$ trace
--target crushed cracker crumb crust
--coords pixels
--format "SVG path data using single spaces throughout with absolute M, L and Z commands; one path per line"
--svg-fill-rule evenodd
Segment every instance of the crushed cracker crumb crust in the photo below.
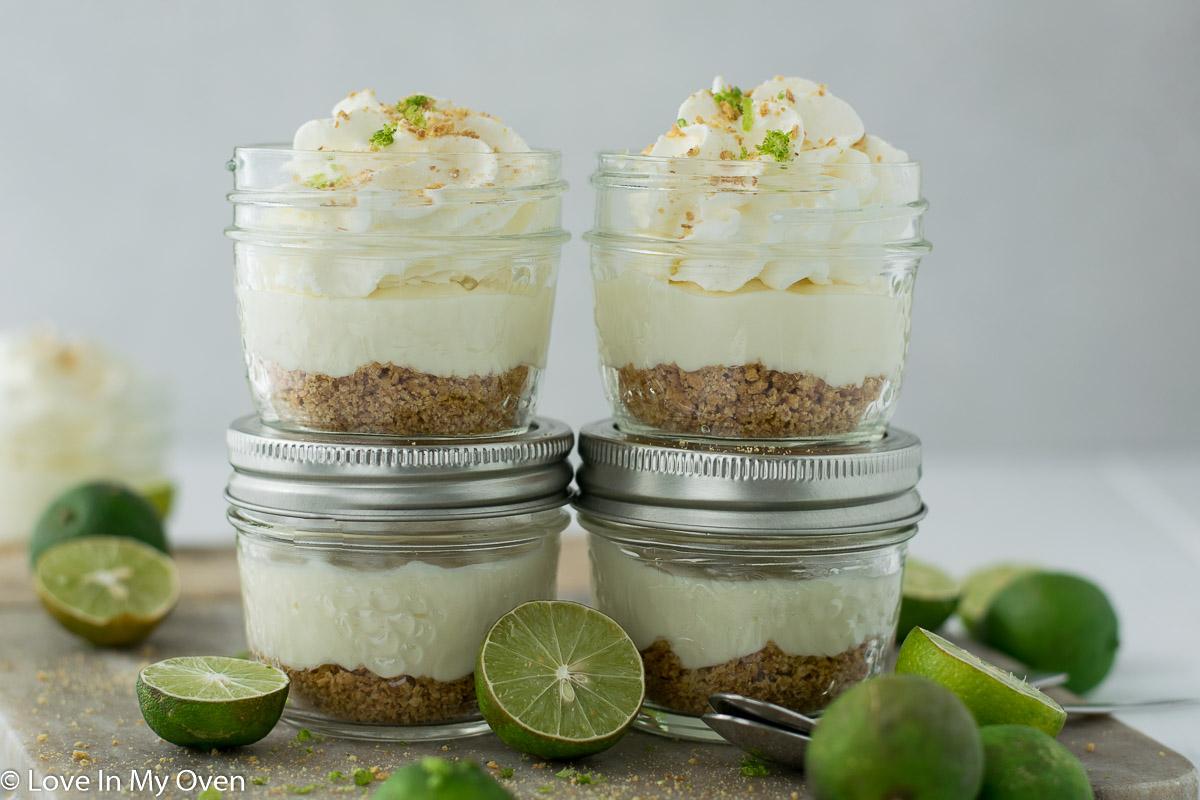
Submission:
M 708 697 L 719 692 L 733 692 L 775 703 L 805 713 L 822 709 L 844 691 L 882 668 L 884 641 L 870 639 L 837 655 L 825 656 L 787 655 L 772 641 L 755 653 L 720 664 L 696 669 L 685 669 L 667 641 L 659 639 L 642 652 L 645 671 L 647 700 L 667 709 L 700 716 L 709 710 Z
M 632 422 L 663 432 L 744 438 L 779 439 L 835 436 L 856 432 L 888 383 L 884 376 L 867 377 L 862 384 L 832 386 L 821 379 L 805 373 L 788 373 L 765 368 L 761 363 L 731 366 L 715 365 L 687 372 L 673 363 L 642 369 L 628 364 L 615 370 L 621 406 Z
M 309 669 L 295 669 L 282 665 L 277 665 L 286 672 L 291 682 L 291 693 L 321 713 L 340 720 L 362 723 L 403 725 L 457 721 L 477 716 L 473 674 L 448 682 L 438 681 L 428 677 L 399 676 L 385 679 L 365 668 L 349 670 L 337 665 L 327 664 Z
M 283 425 L 326 431 L 369 433 L 409 436 L 451 436 L 495 434 L 519 430 L 528 424 L 537 371 L 529 366 L 517 366 L 503 373 L 460 377 L 437 376 L 388 363 L 373 362 L 346 376 L 332 376 L 300 370 L 286 370 L 274 365 L 266 365 L 271 407 Z

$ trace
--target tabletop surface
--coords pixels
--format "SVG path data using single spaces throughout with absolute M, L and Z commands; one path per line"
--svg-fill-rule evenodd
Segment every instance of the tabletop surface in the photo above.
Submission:
M 1121 620 L 1122 647 L 1113 673 L 1090 697 L 1097 700 L 1200 695 L 1200 451 L 1094 454 L 1075 457 L 1032 453 L 947 453 L 927 448 L 920 490 L 930 510 L 910 551 L 961 576 L 982 565 L 999 560 L 1026 561 L 1087 575 L 1102 585 L 1113 599 Z M 172 528 L 175 541 L 185 545 L 230 545 L 233 531 L 224 523 L 221 490 L 228 473 L 221 442 L 205 448 L 179 448 L 173 474 L 184 488 Z M 1123 714 L 1121 718 L 1200 764 L 1200 710 Z
M 192 752 L 161 741 L 142 723 L 133 689 L 137 669 L 162 657 L 189 654 L 234 654 L 245 648 L 234 556 L 228 548 L 178 552 L 184 594 L 177 609 L 147 643 L 131 650 L 99 650 L 56 628 L 35 604 L 21 552 L 0 555 L 0 770 L 17 770 L 20 791 L 2 797 L 52 799 L 94 796 L 100 785 L 110 797 L 147 797 L 157 792 L 134 787 L 134 781 L 164 780 L 162 798 L 192 798 L 198 796 L 197 778 L 231 781 L 222 797 L 363 796 L 369 791 L 333 774 L 351 775 L 356 769 L 373 770 L 378 781 L 395 768 L 427 755 L 475 759 L 500 778 L 517 797 L 620 799 L 747 797 L 809 798 L 801 773 L 778 766 L 755 764 L 751 774 L 744 774 L 745 756 L 733 747 L 672 741 L 634 731 L 611 750 L 570 764 L 547 762 L 511 751 L 491 735 L 440 743 L 377 744 L 306 736 L 284 724 L 258 744 L 225 753 Z M 1162 744 L 1110 718 L 1072 718 L 1059 738 L 1082 760 L 1100 800 L 1192 800 L 1197 794 L 1197 773 L 1188 761 Z M 565 595 L 577 597 L 586 589 L 586 553 L 581 536 L 565 541 L 559 579 Z M 47 781 L 86 778 L 94 783 L 66 790 Z M 26 792 L 33 783 L 58 791 Z

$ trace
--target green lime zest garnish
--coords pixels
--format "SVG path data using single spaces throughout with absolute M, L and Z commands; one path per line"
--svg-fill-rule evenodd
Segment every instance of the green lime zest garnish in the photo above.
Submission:
M 742 120 L 742 127 L 744 131 L 750 131 L 753 124 L 753 101 L 751 97 L 745 96 L 742 100 L 741 108 Z
M 676 120 L 676 126 L 680 128 L 684 127 L 688 124 L 686 120 L 681 117 Z
M 424 95 L 416 94 L 409 97 L 397 104 L 397 112 L 414 127 L 424 129 L 427 123 L 424 112 L 433 107 L 433 98 Z
M 377 149 L 394 144 L 394 134 L 396 130 L 396 126 L 391 124 L 386 124 L 372 134 L 369 141 L 373 149 Z
M 740 771 L 743 776 L 748 777 L 764 777 L 770 775 L 769 769 L 765 763 L 759 759 L 752 756 L 748 755 L 743 758 L 740 767 Z
M 310 176 L 304 180 L 304 184 L 310 188 L 317 189 L 330 189 L 334 188 L 336 181 L 327 177 L 324 173 L 317 173 Z
M 736 111 L 741 111 L 744 94 L 741 89 L 736 86 L 730 85 L 719 91 L 713 93 L 713 97 L 718 106 L 727 103 Z
M 767 131 L 762 142 L 757 149 L 759 153 L 772 156 L 777 162 L 784 163 L 791 161 L 794 156 L 791 146 L 792 140 L 788 133 L 784 131 L 772 129 Z

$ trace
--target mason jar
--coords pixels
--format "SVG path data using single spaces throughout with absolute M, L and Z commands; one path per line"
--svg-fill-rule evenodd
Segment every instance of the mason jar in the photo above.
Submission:
M 285 719 L 315 731 L 351 738 L 412 741 L 473 735 L 488 731 L 477 710 L 473 674 L 475 659 L 487 631 L 500 616 L 527 600 L 554 599 L 560 534 L 570 519 L 565 509 L 572 472 L 566 460 L 574 439 L 562 423 L 538 418 L 524 435 L 433 446 L 382 444 L 375 438 L 286 433 L 268 427 L 253 417 L 233 424 L 227 438 L 233 473 L 228 486 L 229 519 L 236 530 L 247 643 L 253 657 L 283 669 L 292 683 Z
M 915 163 L 878 163 L 853 148 L 831 163 L 712 160 L 603 153 L 592 181 L 596 189 L 596 222 L 589 235 L 600 361 L 615 420 L 622 430 L 652 435 L 797 442 L 866 441 L 881 437 L 894 408 L 902 380 L 909 338 L 912 292 L 918 263 L 930 245 L 923 239 L 919 165 Z
M 539 376 L 545 365 L 560 249 L 567 236 L 560 226 L 561 181 L 559 154 L 549 151 L 485 154 L 297 151 L 285 146 L 238 147 L 228 166 L 234 172 L 234 223 L 226 232 L 234 242 L 237 297 L 245 361 L 251 392 L 262 419 L 288 429 L 430 437 L 505 435 L 525 430 L 534 416 Z
M 637 724 L 645 730 L 683 739 L 718 740 L 700 719 L 714 693 L 731 692 L 779 704 L 804 713 L 819 711 L 849 687 L 882 671 L 895 635 L 906 546 L 925 510 L 915 488 L 920 472 L 920 443 L 914 436 L 894 429 L 875 443 L 817 448 L 748 448 L 688 443 L 666 446 L 619 431 L 611 421 L 585 426 L 580 436 L 579 494 L 575 502 L 580 524 L 588 531 L 594 603 L 627 631 L 644 657 L 647 703 Z

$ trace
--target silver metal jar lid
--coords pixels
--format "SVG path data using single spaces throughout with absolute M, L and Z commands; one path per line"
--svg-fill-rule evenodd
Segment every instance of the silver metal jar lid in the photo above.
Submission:
M 608 420 L 585 426 L 580 433 L 580 453 L 583 463 L 576 477 L 580 492 L 574 503 L 577 509 L 601 520 L 654 528 L 728 534 L 851 533 L 879 531 L 911 526 L 924 516 L 925 508 L 915 488 L 921 475 L 921 445 L 917 436 L 893 428 L 877 442 L 851 445 L 793 447 L 719 444 L 693 440 L 669 441 L 626 434 Z
M 569 501 L 572 470 L 567 460 L 575 439 L 570 429 L 562 422 L 538 417 L 526 433 L 507 437 L 408 442 L 375 436 L 291 432 L 272 428 L 251 415 L 233 422 L 227 433 L 227 446 L 233 471 L 225 496 L 237 508 L 285 517 L 340 520 L 454 520 L 529 513 L 561 507 Z

